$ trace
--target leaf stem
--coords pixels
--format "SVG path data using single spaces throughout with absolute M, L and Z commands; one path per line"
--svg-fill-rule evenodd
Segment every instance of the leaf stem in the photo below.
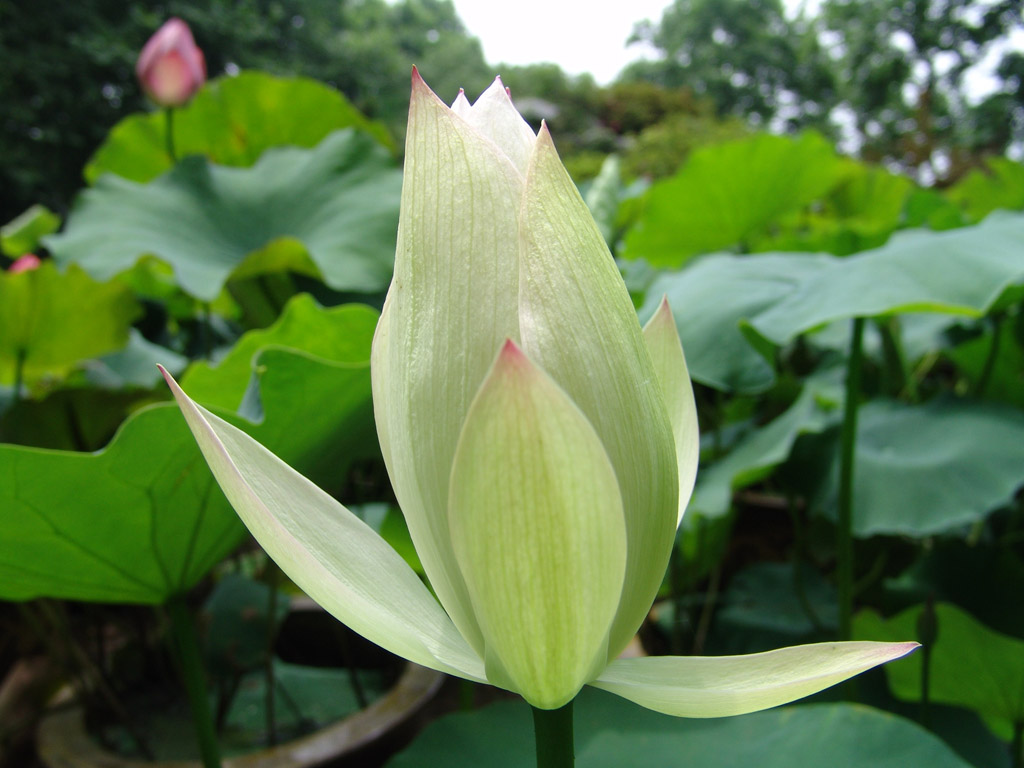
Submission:
M 572 768 L 574 764 L 573 700 L 560 708 L 552 710 L 532 708 L 536 743 L 537 768 Z
M 265 721 L 267 746 L 275 746 L 277 742 L 277 727 L 275 701 L 276 679 L 274 661 L 274 649 L 277 632 L 278 587 L 280 578 L 280 569 L 274 561 L 268 558 L 265 576 L 265 583 L 268 588 L 268 617 L 264 664 L 265 698 Z
M 19 403 L 22 399 L 22 391 L 24 379 L 24 367 L 27 354 L 25 347 L 19 347 L 16 352 L 15 362 L 14 393 L 14 401 Z
M 174 140 L 174 107 L 167 107 L 164 109 L 165 121 L 165 148 L 172 165 L 177 163 L 177 155 Z
M 837 541 L 836 546 L 838 591 L 839 595 L 839 639 L 844 641 L 852 639 L 852 623 L 854 580 L 852 530 L 853 482 L 858 410 L 860 396 L 864 318 L 858 317 L 853 319 L 847 375 L 844 414 L 841 435 L 840 469 L 838 499 Z
M 973 394 L 976 398 L 983 396 L 991 378 L 998 355 L 1004 315 L 1000 313 L 993 316 L 992 321 L 993 337 Z
M 199 646 L 191 616 L 182 596 L 178 594 L 167 601 L 166 608 L 170 619 L 173 649 L 179 663 L 179 669 L 190 705 L 202 762 L 204 768 L 221 768 L 219 749 L 209 706 L 207 686 Z

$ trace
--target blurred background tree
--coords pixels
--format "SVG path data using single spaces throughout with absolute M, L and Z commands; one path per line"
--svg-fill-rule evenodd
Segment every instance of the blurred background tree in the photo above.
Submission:
M 210 77 L 251 67 L 280 75 L 305 75 L 338 87 L 364 114 L 384 121 L 399 135 L 404 131 L 410 63 L 415 62 L 439 93 L 453 99 L 460 86 L 479 92 L 491 79 L 479 42 L 467 34 L 450 0 L 403 0 L 392 5 L 380 0 L 206 0 L 202 2 L 143 0 L 129 4 L 114 0 L 0 2 L 0 87 L 0 158 L 0 222 L 6 222 L 37 201 L 64 213 L 74 192 L 82 186 L 81 169 L 115 123 L 124 116 L 147 107 L 133 72 L 140 47 L 167 17 L 178 16 L 188 23 L 206 56 Z
M 168 16 L 180 16 L 190 25 L 207 58 L 210 77 L 251 67 L 280 75 L 305 75 L 337 87 L 364 113 L 387 124 L 400 143 L 404 128 L 410 65 L 415 62 L 441 97 L 451 101 L 461 87 L 475 96 L 500 72 L 526 115 L 536 124 L 545 119 L 558 137 L 560 150 L 578 180 L 594 176 L 607 152 L 621 153 L 626 176 L 660 177 L 675 172 L 693 147 L 735 138 L 752 129 L 792 132 L 812 127 L 863 156 L 928 182 L 948 185 L 990 156 L 1003 154 L 1024 136 L 1024 55 L 1005 44 L 1012 30 L 1022 27 L 1022 0 L 826 0 L 816 14 L 788 15 L 781 0 L 675 0 L 659 21 L 638 24 L 630 39 L 653 47 L 656 57 L 631 64 L 611 86 L 599 86 L 590 75 L 570 76 L 554 64 L 493 67 L 485 61 L 479 41 L 467 32 L 450 0 L 169 0 L 81 0 L 77 2 L 0 0 L 0 157 L 0 222 L 8 221 L 35 202 L 63 213 L 82 184 L 81 168 L 118 119 L 146 107 L 133 73 L 138 49 Z M 978 99 L 967 90 L 970 67 L 992 55 L 1001 55 L 991 92 Z
M 834 101 L 834 74 L 812 26 L 804 16 L 789 19 L 780 0 L 676 0 L 664 13 L 659 23 L 644 22 L 636 26 L 629 41 L 646 43 L 660 53 L 657 59 L 633 63 L 621 76 L 625 82 L 644 80 L 669 88 L 686 87 L 711 101 L 718 116 L 737 116 L 765 129 L 774 123 L 788 129 L 812 126 L 827 127 L 827 114 Z
M 973 103 L 965 76 L 1016 28 L 1024 26 L 1021 0 L 1002 0 L 985 3 L 969 0 L 825 0 L 818 25 L 835 55 L 834 66 L 841 101 L 864 159 L 892 164 L 926 182 L 948 183 L 963 175 L 985 155 L 1002 154 L 1020 132 L 1022 105 L 1020 96 L 1021 54 L 1006 51 L 995 75 L 1000 82 L 995 93 Z

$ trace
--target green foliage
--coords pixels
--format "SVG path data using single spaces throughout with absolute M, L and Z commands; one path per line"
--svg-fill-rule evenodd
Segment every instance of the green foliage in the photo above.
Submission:
M 660 179 L 676 173 L 694 150 L 704 146 L 736 141 L 750 134 L 744 123 L 735 118 L 721 120 L 708 115 L 696 115 L 677 113 L 642 130 L 631 145 L 625 155 L 626 170 L 629 175 Z
M 188 294 L 209 301 L 216 297 L 228 279 L 288 270 L 319 277 L 338 290 L 372 292 L 384 290 L 390 277 L 401 180 L 388 153 L 365 134 L 349 129 L 331 135 L 314 149 L 280 148 L 267 151 L 253 167 L 239 169 L 214 166 L 198 157 L 187 158 L 166 174 L 144 186 L 109 174 L 79 196 L 64 232 L 46 240 L 59 263 L 77 263 L 94 275 L 109 277 L 131 268 L 141 256 L 153 255 L 173 266 L 178 283 Z
M 585 689 L 574 706 L 577 764 L 581 768 L 632 765 L 675 765 L 684 754 L 687 762 L 707 768 L 746 765 L 789 768 L 796 754 L 805 768 L 859 768 L 868 764 L 880 768 L 904 768 L 911 765 L 927 765 L 933 768 L 969 768 L 967 764 L 937 738 L 908 720 L 863 706 L 848 704 L 825 704 L 779 708 L 742 717 L 701 720 L 678 719 L 651 713 L 602 693 Z M 387 764 L 392 768 L 409 768 L 427 765 L 464 766 L 487 765 L 496 768 L 522 768 L 533 764 L 533 741 L 520 735 L 529 732 L 530 710 L 521 702 L 505 700 L 476 711 L 453 714 L 434 722 L 403 752 Z M 914 659 L 896 662 L 901 665 L 912 664 Z
M 234 77 L 222 77 L 208 83 L 188 105 L 175 111 L 173 127 L 175 149 L 180 157 L 198 154 L 219 165 L 251 167 L 267 149 L 284 145 L 313 148 L 334 131 L 350 127 L 368 132 L 385 146 L 394 147 L 383 125 L 369 121 L 338 92 L 315 81 L 303 78 L 278 78 L 262 72 L 246 71 Z M 146 183 L 173 167 L 166 150 L 166 121 L 162 112 L 133 114 L 116 125 L 84 170 L 86 181 L 94 184 L 102 173 L 114 173 L 129 180 Z
M 800 208 L 819 198 L 836 184 L 846 165 L 823 138 L 813 133 L 806 133 L 797 139 L 760 135 L 694 152 L 678 174 L 652 186 L 643 198 L 641 215 L 626 237 L 623 255 L 628 258 L 643 258 L 656 266 L 678 266 L 695 254 L 736 245 L 747 246 L 782 215 Z
M 240 541 L 245 531 L 218 488 L 176 407 L 160 404 L 134 414 L 104 451 L 90 454 L 41 450 L 0 444 L 0 499 L 6 511 L 0 543 L 0 597 L 9 600 L 25 600 L 42 596 L 92 601 L 158 604 L 192 586 Z
M 824 126 L 834 86 L 828 60 L 812 30 L 801 20 L 789 20 L 780 0 L 675 0 L 655 26 L 647 21 L 637 26 L 630 40 L 648 43 L 662 54 L 658 60 L 633 63 L 623 75 L 625 81 L 648 80 L 667 87 L 685 86 L 711 101 L 718 115 L 734 115 L 763 126 L 784 112 L 791 127 Z
M 347 469 L 355 462 L 380 455 L 373 434 L 369 368 L 369 353 L 378 313 L 364 305 L 350 305 L 324 310 L 307 295 L 299 295 L 288 304 L 274 327 L 246 333 L 216 367 L 204 362 L 195 363 L 185 374 L 182 382 L 199 401 L 230 412 L 236 411 L 254 424 L 243 426 L 250 435 L 326 489 L 337 493 L 348 485 Z
M 1011 138 L 1008 129 L 1020 104 L 1012 99 L 991 100 L 977 110 L 970 105 L 964 74 L 1010 33 L 1023 25 L 1020 0 L 1008 0 L 980 5 L 969 0 L 901 2 L 894 0 L 827 0 L 822 7 L 821 26 L 835 39 L 837 88 L 840 96 L 852 109 L 862 156 L 873 161 L 887 160 L 924 179 L 955 180 L 970 164 L 972 151 L 1004 152 Z
M 61 222 L 59 217 L 44 206 L 36 204 L 31 207 L 0 229 L 0 252 L 9 257 L 15 259 L 38 248 L 41 238 L 54 232 L 60 227 Z
M 211 78 L 236 69 L 257 69 L 281 76 L 307 76 L 339 89 L 363 113 L 386 122 L 394 135 L 404 133 L 410 66 L 415 62 L 440 92 L 453 99 L 461 85 L 471 93 L 480 92 L 490 80 L 478 41 L 467 34 L 449 0 L 405 0 L 391 5 L 383 0 L 343 3 L 326 0 L 284 0 L 270 4 L 257 0 L 169 0 L 143 0 L 127 5 L 109 0 L 85 0 L 73 3 L 45 0 L 41 4 L 5 3 L 0 7 L 0 93 L 5 94 L 0 109 L 0 157 L 0 221 L 6 221 L 37 201 L 63 214 L 80 182 L 80 170 L 116 122 L 146 107 L 134 74 L 134 63 L 145 41 L 171 15 L 187 21 L 206 57 Z
M 995 214 L 973 227 L 937 233 L 922 230 L 905 231 L 884 246 L 852 257 L 829 260 L 827 267 L 803 282 L 783 300 L 750 321 L 750 325 L 758 334 L 779 345 L 826 323 L 842 319 L 914 312 L 934 312 L 979 317 L 995 307 L 1010 288 L 1024 282 L 1024 266 L 1020 258 L 1020 239 L 1024 231 L 1024 214 Z
M 837 425 L 841 419 L 842 391 L 835 375 L 813 377 L 807 380 L 801 393 L 787 410 L 765 425 L 751 428 L 736 440 L 726 455 L 701 473 L 690 504 L 688 514 L 714 518 L 727 514 L 730 510 L 733 491 L 762 481 L 788 459 L 798 438 L 803 434 L 823 432 Z
M 119 349 L 128 342 L 130 325 L 139 315 L 139 307 L 125 286 L 115 282 L 97 283 L 78 267 L 73 266 L 62 275 L 51 262 L 44 262 L 38 269 L 14 274 L 0 272 L 0 385 L 25 384 L 31 389 L 45 379 L 66 377 L 82 360 Z
M 946 192 L 947 199 L 964 210 L 969 220 L 973 222 L 979 221 L 993 211 L 999 209 L 1019 210 L 1024 209 L 1024 166 L 1004 158 L 989 158 L 983 169 L 975 169 Z
M 697 381 L 719 389 L 750 393 L 763 392 L 775 382 L 774 368 L 741 331 L 741 322 L 748 322 L 774 307 L 804 282 L 828 268 L 828 257 L 816 254 L 760 254 L 754 257 L 742 257 L 720 254 L 701 258 L 681 272 L 664 272 L 650 285 L 643 305 L 639 311 L 642 319 L 652 315 L 663 294 L 668 297 L 679 331 L 691 376 Z
M 904 535 L 918 538 L 950 531 L 978 522 L 995 510 L 1011 503 L 1018 488 L 1024 483 L 1024 413 L 1009 407 L 939 398 L 919 407 L 878 399 L 864 404 L 860 411 L 857 439 L 853 519 L 853 535 L 865 538 L 876 535 Z M 825 490 L 826 508 L 831 508 L 836 490 L 834 474 Z
M 982 715 L 986 723 L 1001 739 L 1009 740 L 1014 725 L 1024 721 L 1024 704 L 1019 693 L 1024 689 L 1024 641 L 995 632 L 952 604 L 940 603 L 935 606 L 938 635 L 931 652 L 930 669 L 930 701 L 973 709 Z M 857 615 L 855 626 L 857 636 L 875 639 L 905 637 L 913 634 L 923 606 L 914 606 L 889 619 L 884 619 L 875 612 L 867 611 Z M 890 688 L 899 699 L 919 702 L 921 695 L 921 666 L 923 659 L 919 652 L 917 659 L 885 668 Z
M 107 602 L 160 603 L 189 588 L 240 542 L 244 529 L 217 487 L 177 408 L 162 404 L 141 410 L 128 419 L 105 450 L 91 454 L 0 445 L 0 502 L 13 513 L 5 518 L 0 543 L 0 598 L 22 600 L 40 596 Z M 233 420 L 334 491 L 346 484 L 348 468 L 358 459 L 374 455 L 368 357 L 377 313 L 357 306 L 322 312 L 308 297 L 295 301 L 278 327 L 243 338 L 236 352 L 224 360 L 224 369 L 195 368 L 195 388 L 230 413 L 239 407 L 249 421 L 235 416 Z M 314 355 L 301 350 L 305 340 L 312 340 Z M 242 361 L 254 367 L 247 375 L 241 368 Z

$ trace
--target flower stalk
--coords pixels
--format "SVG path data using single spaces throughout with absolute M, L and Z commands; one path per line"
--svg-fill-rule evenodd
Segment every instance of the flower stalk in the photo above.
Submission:
M 573 700 L 561 707 L 551 710 L 532 708 L 536 745 L 537 768 L 572 768 L 574 764 Z

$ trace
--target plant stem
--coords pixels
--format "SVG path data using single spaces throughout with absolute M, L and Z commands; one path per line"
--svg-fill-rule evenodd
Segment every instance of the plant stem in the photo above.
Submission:
M 18 348 L 16 352 L 15 362 L 14 393 L 14 401 L 19 403 L 22 399 L 22 392 L 24 377 L 24 366 L 27 353 L 25 348 Z
M 274 746 L 277 742 L 277 735 L 275 701 L 275 693 L 276 683 L 274 663 L 274 648 L 277 631 L 277 618 L 278 586 L 280 571 L 276 563 L 268 558 L 265 582 L 268 588 L 268 618 L 265 657 L 264 675 L 265 683 L 265 725 L 267 733 L 266 746 Z
M 204 768 L 221 768 L 219 749 L 209 706 L 207 686 L 194 625 L 183 597 L 178 595 L 167 600 L 166 607 L 171 624 L 173 647 L 179 663 L 180 671 L 192 712 L 197 739 Z
M 852 635 L 853 591 L 853 555 L 852 532 L 853 484 L 858 409 L 860 392 L 864 319 L 860 317 L 853 319 L 847 375 L 844 414 L 841 435 L 840 469 L 838 499 L 837 542 L 836 548 L 839 603 L 839 640 L 848 641 Z
M 167 107 L 164 109 L 165 121 L 165 145 L 168 156 L 173 166 L 177 162 L 177 157 L 173 135 L 174 123 L 173 115 L 174 111 L 174 107 Z
M 532 707 L 536 744 L 537 768 L 572 768 L 574 764 L 573 700 L 560 708 L 548 711 Z
M 983 395 L 991 377 L 998 354 L 1000 346 L 1000 340 L 1004 315 L 998 314 L 992 317 L 993 335 L 991 343 L 974 391 L 974 397 L 980 397 Z
M 459 710 L 465 712 L 472 711 L 475 707 L 476 684 L 469 680 L 459 679 Z
M 671 593 L 672 617 L 672 622 L 670 634 L 670 650 L 672 654 L 680 656 L 683 652 L 683 616 L 685 611 L 687 582 L 685 571 L 684 557 L 678 537 L 670 554 L 669 567 L 669 576 Z

